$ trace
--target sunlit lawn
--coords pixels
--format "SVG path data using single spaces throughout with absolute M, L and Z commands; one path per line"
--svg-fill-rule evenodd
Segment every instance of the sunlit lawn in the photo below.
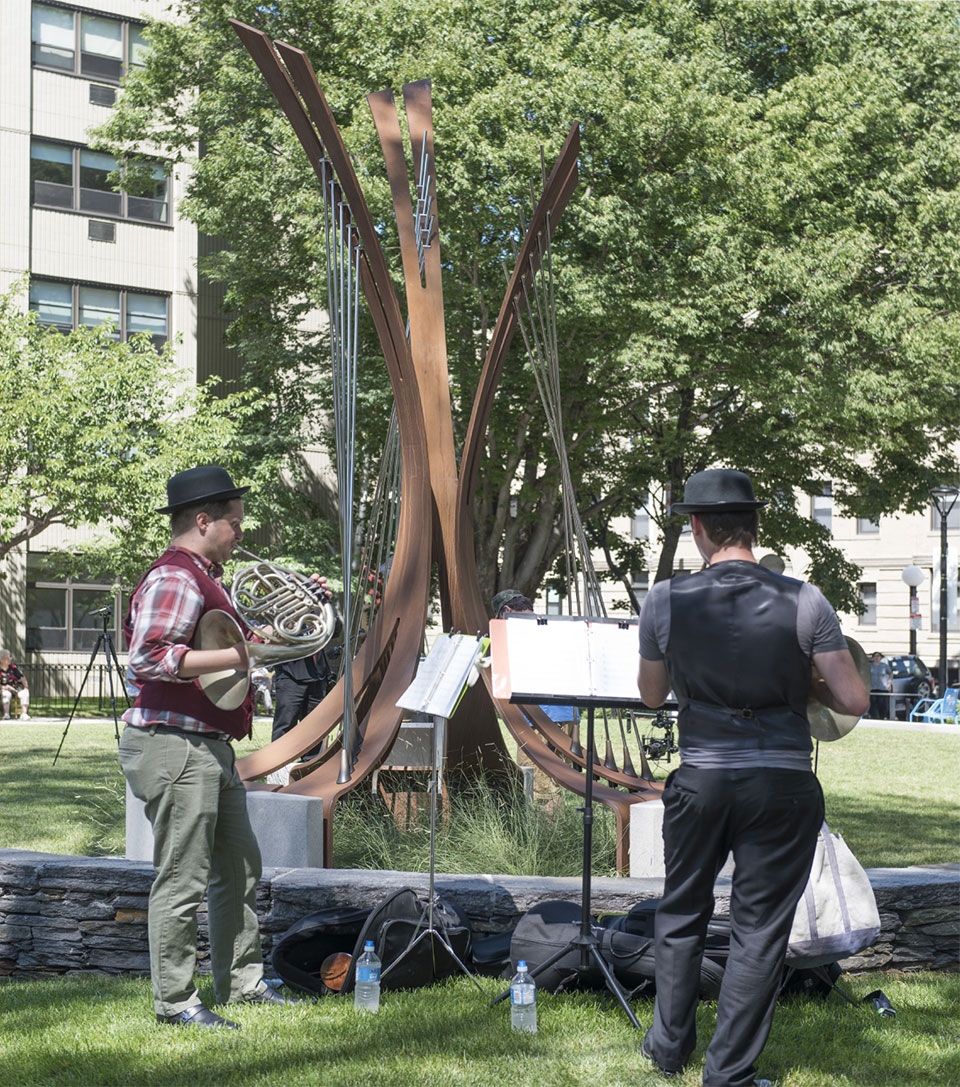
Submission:
M 173 1030 L 153 1025 L 149 984 L 145 979 L 67 977 L 54 980 L 0 982 L 0 1084 L 218 1084 L 335 1084 L 339 1087 L 518 1083 L 546 1087 L 653 1085 L 663 1081 L 638 1058 L 638 1039 L 619 1007 L 603 994 L 540 995 L 540 1032 L 532 1038 L 510 1032 L 507 1005 L 486 1006 L 501 984 L 484 978 L 485 998 L 466 978 L 407 993 L 385 994 L 380 1015 L 358 1019 L 348 1001 L 331 999 L 286 1010 L 247 1008 L 235 1013 L 243 1028 L 236 1033 Z M 853 1010 L 834 996 L 826 1001 L 791 998 L 780 1006 L 760 1071 L 783 1087 L 907 1087 L 927 1084 L 960 1087 L 960 1052 L 956 1010 L 960 1003 L 960 978 L 955 974 L 887 974 L 844 979 L 855 999 L 881 986 L 899 1012 L 895 1020 L 878 1017 L 866 1004 Z M 900 866 L 956 860 L 960 820 L 956 792 L 960 755 L 960 736 L 859 729 L 839 744 L 822 745 L 819 764 L 830 824 L 842 831 L 865 866 Z M 51 764 L 66 724 L 14 724 L 0 728 L 0 846 L 83 855 L 123 854 L 123 780 L 117 764 L 113 724 L 75 720 L 68 731 L 57 766 Z M 567 853 L 565 875 L 579 870 L 579 822 L 573 811 L 553 815 L 559 832 L 551 839 L 549 819 L 537 830 L 488 806 L 482 813 L 454 811 L 440 836 L 453 842 L 439 868 L 464 871 L 514 871 L 518 865 L 557 865 Z M 423 834 L 404 843 L 367 803 L 346 814 L 339 864 L 364 862 L 374 843 L 409 865 L 422 868 L 427 858 Z M 606 813 L 598 813 L 596 869 L 607 873 L 612 863 L 612 833 Z M 702 1075 L 702 1046 L 687 1072 L 675 1082 L 692 1087 Z M 716 1007 L 708 1002 L 699 1011 L 700 1036 L 710 1038 Z M 652 1002 L 638 997 L 633 1007 L 643 1026 L 650 1024 Z M 270 725 L 259 722 L 256 741 L 263 743 Z M 509 838 L 517 832 L 530 855 Z M 478 823 L 450 824 L 468 816 Z M 471 852 L 469 838 L 483 839 Z
M 348 999 L 331 998 L 290 1009 L 242 1008 L 234 1013 L 242 1028 L 237 1033 L 154 1026 L 146 980 L 100 978 L 0 984 L 2 1020 L 0 1085 L 146 1085 L 287 1085 L 330 1084 L 339 1087 L 496 1087 L 513 1083 L 533 1087 L 650 1087 L 665 1082 L 639 1059 L 639 1037 L 614 1001 L 603 994 L 540 994 L 538 1035 L 532 1036 L 511 1033 L 506 1002 L 490 1009 L 488 1002 L 503 983 L 484 978 L 482 995 L 466 977 L 411 992 L 384 994 L 379 1015 L 358 1017 Z M 948 1087 L 960 1083 L 960 1051 L 957 1046 L 956 1009 L 960 1004 L 960 978 L 956 975 L 887 975 L 847 979 L 846 988 L 858 999 L 880 984 L 899 1013 L 895 1019 L 881 1018 L 865 1005 L 854 1010 L 834 996 L 827 1001 L 792 998 L 779 1007 L 759 1071 L 782 1087 Z M 688 1087 L 701 1083 L 702 1044 L 685 1074 L 672 1082 Z M 700 1038 L 709 1038 L 715 1022 L 715 1004 L 701 1004 L 698 1016 Z M 641 998 L 632 1004 L 643 1027 L 650 1023 L 653 1001 Z
M 828 823 L 845 837 L 864 867 L 901 866 L 957 861 L 960 838 L 960 806 L 957 783 L 960 778 L 960 734 L 887 731 L 862 726 L 840 742 L 820 745 L 818 772 L 825 792 Z M 0 727 L 0 846 L 79 855 L 122 855 L 124 851 L 124 784 L 117 760 L 113 722 L 73 721 L 55 767 L 52 761 L 67 724 L 11 723 Z M 359 805 L 346 813 L 337 844 L 337 866 L 422 867 L 426 859 L 424 831 L 407 843 L 393 832 L 391 824 L 370 815 L 369 804 Z M 456 814 L 445 830 L 451 843 L 447 859 L 438 861 L 439 870 L 500 872 L 517 871 L 518 848 L 501 826 L 489 824 L 490 811 L 466 812 L 480 824 L 457 828 Z M 541 845 L 549 851 L 546 864 L 569 866 L 546 874 L 575 874 L 579 869 L 577 798 L 570 796 L 563 812 L 537 826 L 541 833 L 555 823 L 553 839 Z M 613 863 L 613 831 L 610 813 L 598 808 L 595 835 L 595 872 L 611 872 Z M 254 739 L 238 746 L 241 753 L 267 741 L 270 723 L 259 720 Z M 383 852 L 399 849 L 401 862 L 387 864 Z M 471 855 L 471 837 L 476 843 L 476 855 Z

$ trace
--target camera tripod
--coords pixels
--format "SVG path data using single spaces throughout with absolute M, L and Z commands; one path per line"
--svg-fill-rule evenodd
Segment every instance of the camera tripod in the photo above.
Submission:
M 108 628 L 108 623 L 113 614 L 113 608 L 106 607 L 92 613 L 100 617 L 102 628 L 99 632 L 85 672 L 81 682 L 62 737 L 53 761 L 55 766 L 87 681 L 101 647 L 106 658 L 112 714 L 115 728 L 115 736 L 119 746 L 119 728 L 114 680 L 114 667 L 119 680 L 120 688 L 124 693 L 124 699 L 129 707 L 129 700 L 126 695 L 125 678 L 116 653 L 112 636 Z

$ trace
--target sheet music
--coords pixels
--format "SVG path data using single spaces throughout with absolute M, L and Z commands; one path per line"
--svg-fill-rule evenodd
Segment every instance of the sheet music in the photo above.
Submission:
M 637 679 L 639 665 L 639 635 L 637 625 L 630 625 L 625 629 L 618 624 L 609 623 L 587 622 L 591 693 L 594 697 L 608 697 L 612 700 L 641 700 Z
M 420 662 L 415 678 L 396 703 L 399 708 L 449 718 L 452 714 L 466 686 L 471 669 L 486 644 L 486 640 L 472 636 L 455 634 L 442 634 L 436 640 L 428 656 Z
M 552 618 L 545 621 L 513 615 L 509 620 L 493 620 L 490 627 L 493 650 L 493 692 L 495 697 L 520 702 L 566 702 L 618 704 L 639 704 L 641 700 L 637 684 L 639 657 L 637 624 L 622 624 L 616 620 Z

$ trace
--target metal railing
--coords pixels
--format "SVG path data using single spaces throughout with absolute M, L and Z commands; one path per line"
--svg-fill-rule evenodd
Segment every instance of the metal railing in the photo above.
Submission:
M 77 714 L 108 715 L 112 713 L 111 704 L 110 679 L 106 663 L 95 663 L 84 683 L 87 664 L 55 664 L 26 662 L 19 665 L 29 686 L 30 694 L 30 716 L 68 716 L 83 684 L 82 696 L 77 708 Z M 118 712 L 122 712 L 127 706 L 124 687 L 114 669 L 112 680 Z

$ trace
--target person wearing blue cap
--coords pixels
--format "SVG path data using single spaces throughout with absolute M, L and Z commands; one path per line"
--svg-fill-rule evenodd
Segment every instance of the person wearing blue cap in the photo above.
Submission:
M 817 697 L 842 714 L 862 715 L 870 702 L 832 608 L 816 587 L 760 566 L 755 557 L 760 507 L 748 475 L 716 468 L 692 475 L 673 513 L 690 514 L 693 539 L 706 565 L 700 572 L 654 584 L 641 612 L 639 686 L 645 705 L 658 707 L 672 688 L 677 698 L 681 765 L 669 775 L 663 792 L 665 883 L 655 922 L 656 997 L 653 1021 L 641 1044 L 641 1053 L 667 1076 L 679 1075 L 694 1051 L 700 967 L 717 875 L 732 850 L 735 864 L 730 899 L 731 943 L 718 1001 L 716 1030 L 706 1052 L 703 1087 L 744 1087 L 758 1083 L 755 1065 L 770 1030 L 793 915 L 808 878 L 824 810 L 821 788 L 811 769 L 812 742 L 806 710 L 814 665 L 822 679 Z

